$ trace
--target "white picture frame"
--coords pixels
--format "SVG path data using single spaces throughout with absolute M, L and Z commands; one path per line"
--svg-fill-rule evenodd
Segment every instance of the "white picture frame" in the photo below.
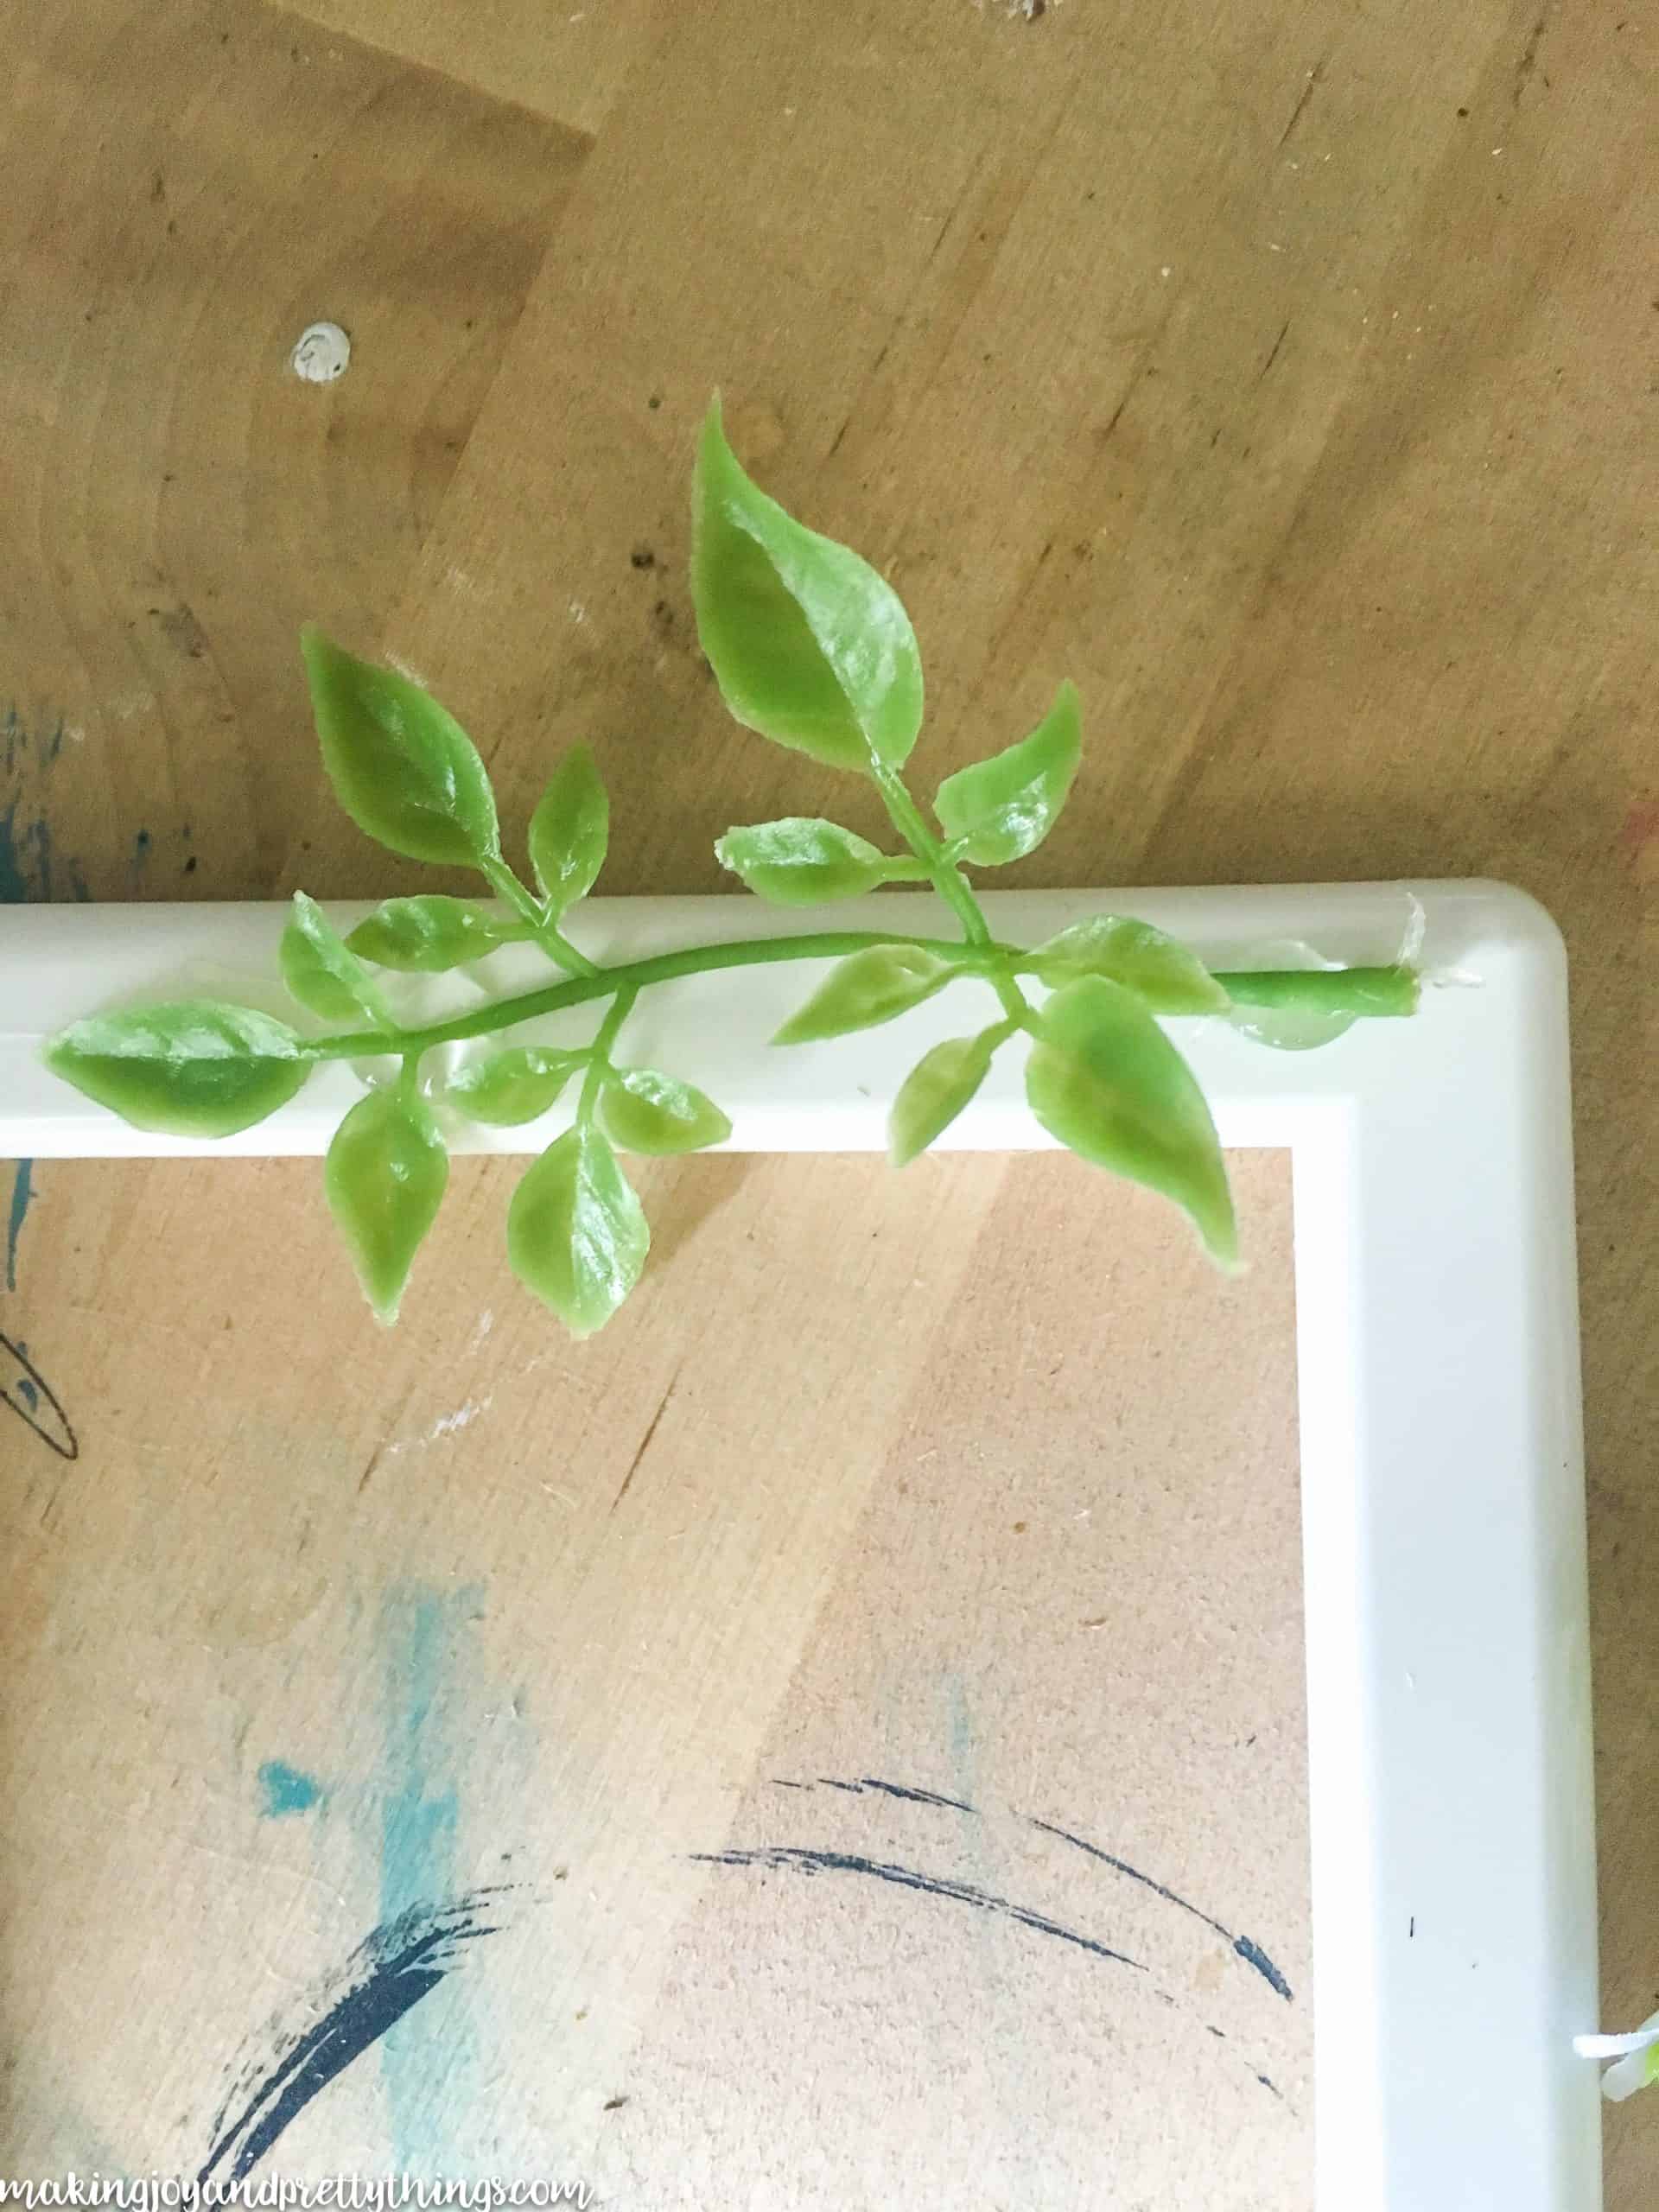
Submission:
M 1212 1019 L 1168 1024 L 1207 1091 L 1224 1146 L 1289 1147 L 1293 1160 L 1315 1967 L 1317 2194 L 1321 2212 L 1580 2212 L 1601 2203 L 1598 2077 L 1573 2042 L 1598 2025 L 1593 1803 L 1564 953 L 1554 923 L 1523 893 L 1488 882 L 992 894 L 984 900 L 998 937 L 1034 943 L 1088 912 L 1132 912 L 1183 938 L 1219 970 L 1284 963 L 1275 949 L 1294 939 L 1344 964 L 1389 962 L 1419 911 L 1427 989 L 1415 1017 L 1362 1020 L 1319 1051 L 1273 1051 Z M 334 1061 L 271 1120 L 215 1145 L 136 1131 L 48 1073 L 38 1052 L 47 1034 L 94 1009 L 188 991 L 270 998 L 283 905 L 12 907 L 0 919 L 0 1156 L 35 1158 L 321 1154 L 359 1078 Z M 719 1096 L 740 1151 L 880 1150 L 896 1086 L 925 1046 L 963 1028 L 957 985 L 898 1023 L 826 1046 L 771 1052 L 765 1040 L 821 972 L 811 962 L 704 975 L 650 991 L 630 1023 L 630 1057 L 660 1061 Z M 923 894 L 886 893 L 785 923 L 751 898 L 596 900 L 579 910 L 571 934 L 604 960 L 800 927 L 949 930 Z M 943 1141 L 951 1148 L 1022 1151 L 1049 1144 L 1027 1109 L 1013 1052 Z M 457 1148 L 533 1152 L 561 1125 L 558 1112 L 527 1128 L 467 1128 Z M 545 975 L 538 957 L 516 948 L 491 957 L 492 987 Z M 476 987 L 446 977 L 417 986 L 433 1007 Z M 592 1015 L 546 1021 L 543 1033 L 585 1037 Z M 369 907 L 330 907 L 343 928 Z

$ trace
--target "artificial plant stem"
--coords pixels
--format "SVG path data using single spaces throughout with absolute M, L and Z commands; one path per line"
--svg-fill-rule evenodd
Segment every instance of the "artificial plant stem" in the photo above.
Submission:
M 982 973 L 1027 957 L 1023 950 L 995 943 L 967 951 L 956 941 L 876 931 L 825 932 L 703 944 L 611 967 L 471 1008 L 448 1020 L 401 1033 L 397 1045 L 405 1053 L 485 1036 L 632 988 L 636 991 L 697 975 L 751 966 L 835 958 L 891 944 L 910 945 L 956 961 L 965 974 Z M 1217 979 L 1238 1004 L 1307 1007 L 1322 1012 L 1379 1016 L 1408 1016 L 1416 1010 L 1420 981 L 1414 969 L 1389 966 L 1326 970 L 1218 972 Z M 313 1059 L 384 1056 L 388 1039 L 371 1030 L 308 1040 L 302 1050 Z
M 609 1052 L 639 995 L 640 985 L 630 984 L 618 989 L 612 1005 L 601 1025 L 592 1046 L 577 1116 L 582 1122 L 591 1122 L 605 1082 L 613 1071 Z
M 556 964 L 572 974 L 588 976 L 598 974 L 598 969 L 543 914 L 537 901 L 519 881 L 511 867 L 499 858 L 480 862 L 481 871 L 499 896 L 518 915 L 531 938 L 542 946 Z
M 932 834 L 897 772 L 879 764 L 874 772 L 892 821 L 922 863 L 937 892 L 957 915 L 969 945 L 985 948 L 992 943 L 988 924 L 974 893 L 955 861 Z M 1018 1027 L 1030 1026 L 1033 1012 L 1008 965 L 1003 964 L 988 969 L 988 976 L 1009 1020 Z
M 1421 997 L 1421 976 L 1414 969 L 1399 966 L 1337 969 L 1326 970 L 1268 970 L 1217 974 L 1217 978 L 1236 1005 L 1358 1016 L 1405 1016 L 1416 1013 Z
M 969 944 L 983 945 L 990 942 L 989 928 L 971 890 L 954 866 L 948 861 L 897 772 L 880 764 L 872 772 L 893 823 L 922 863 L 937 892 L 956 914 Z

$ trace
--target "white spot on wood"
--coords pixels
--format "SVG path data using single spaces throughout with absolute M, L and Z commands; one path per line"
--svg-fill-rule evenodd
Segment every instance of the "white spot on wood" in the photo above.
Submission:
M 347 333 L 338 324 L 326 321 L 309 325 L 301 334 L 293 349 L 289 361 L 294 372 L 301 380 L 313 384 L 327 384 L 338 379 L 350 365 L 351 346 Z
M 479 1417 L 493 1401 L 487 1397 L 481 1401 L 468 1400 L 451 1414 L 440 1417 L 432 1427 L 424 1441 L 434 1442 L 467 1427 Z

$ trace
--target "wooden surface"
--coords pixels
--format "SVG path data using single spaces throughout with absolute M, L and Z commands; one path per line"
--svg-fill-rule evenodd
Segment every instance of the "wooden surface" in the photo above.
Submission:
M 587 2179 L 609 2204 L 1090 2203 L 1109 2172 L 1117 2199 L 1312 2212 L 1307 1849 L 1287 1161 L 1249 1154 L 1238 1166 L 1249 1282 L 1218 1281 L 1169 1211 L 1062 1157 L 929 1162 L 899 1181 L 878 1160 L 720 1160 L 658 1166 L 640 1179 L 660 1236 L 658 1270 L 615 1324 L 578 1353 L 502 1282 L 499 1229 L 515 1163 L 463 1161 L 416 1294 L 390 1345 L 351 1297 L 308 1163 L 68 1164 L 54 1171 L 28 1265 L 29 1344 L 76 1427 L 81 1457 L 13 1456 L 5 1640 L 7 2170 L 195 2172 L 331 2008 L 353 1948 L 405 1910 L 484 1890 L 486 1935 L 362 2061 L 337 2068 L 258 2171 Z M 157 1275 L 145 1260 L 232 1216 L 283 1243 L 283 1266 L 256 1244 Z M 1282 1986 L 1233 1948 L 1258 1943 Z
M 1522 882 L 1556 912 L 1573 952 L 1608 2024 L 1629 2024 L 1659 2002 L 1659 1690 L 1649 1644 L 1659 1555 L 1650 1438 L 1656 1326 L 1652 1089 L 1659 791 L 1652 733 L 1659 20 L 1633 5 L 1262 0 L 1156 10 L 1055 0 L 1033 22 L 969 0 L 728 1 L 253 5 L 253 0 L 15 0 L 3 8 L 9 175 L 0 213 L 0 495 L 9 539 L 0 598 L 0 890 L 6 897 L 368 893 L 415 879 L 365 847 L 321 799 L 292 639 L 302 613 L 418 669 L 470 722 L 517 817 L 563 743 L 592 739 L 616 796 L 615 891 L 712 889 L 711 839 L 731 821 L 847 804 L 830 779 L 732 730 L 694 652 L 683 582 L 690 430 L 715 383 L 740 448 L 777 493 L 889 566 L 923 636 L 933 714 L 918 766 L 938 774 L 1024 728 L 1065 674 L 1083 686 L 1095 743 L 1066 820 L 1021 880 L 1060 884 L 1490 873 Z M 67 1370 L 151 1296 L 163 1230 L 197 1257 L 198 1295 L 146 1320 L 158 1422 L 187 1376 L 206 1439 L 256 1432 L 241 1459 L 337 1560 L 382 1401 L 329 1452 L 294 1448 L 314 1363 L 378 1349 L 329 1290 L 327 1325 L 272 1295 L 206 1179 L 48 1170 L 22 1185 L 5 1325 Z M 165 1598 L 158 1622 L 239 1604 L 280 1644 L 282 1577 L 239 1574 L 244 1544 L 205 1449 L 168 1544 L 137 1399 L 134 1449 L 46 1516 L 33 1464 L 18 1470 L 13 1634 L 53 1635 L 73 1503 Z M 90 1834 L 118 1815 L 176 1825 L 123 1926 L 63 1918 L 92 1983 L 86 2017 L 130 2003 L 147 1953 L 143 1899 L 180 1885 L 207 1915 L 224 1910 L 204 1872 L 240 1847 L 165 1809 L 183 1763 L 129 1767 L 98 1701 L 148 1694 L 127 1649 L 67 1659 L 91 1764 L 62 1781 Z M 1633 2212 L 1659 2190 L 1659 2118 L 1640 2101 L 1610 2121 L 1610 2204 Z M 288 350 L 319 316 L 351 331 L 353 366 L 327 389 L 296 383 Z M 216 1407 L 210 1354 L 258 1312 L 262 1357 Z M 251 1179 L 261 1223 L 315 1224 L 295 1179 Z M 715 1224 L 753 1186 L 733 1167 L 688 1177 Z M 465 1489 L 443 1505 L 490 1548 L 507 1540 Z M 392 1574 L 388 1521 L 362 1566 Z M 956 1217 L 917 1224 L 955 1251 Z M 95 1366 L 76 1405 L 106 1404 Z

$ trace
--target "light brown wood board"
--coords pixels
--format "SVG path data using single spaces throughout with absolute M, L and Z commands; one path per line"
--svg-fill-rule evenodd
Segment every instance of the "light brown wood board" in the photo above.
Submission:
M 255 2171 L 587 2181 L 606 2202 L 828 2204 L 924 2192 L 934 2202 L 1311 2206 L 1311 2010 L 1288 1163 L 1269 1154 L 1236 1163 L 1252 1275 L 1217 1280 L 1168 1211 L 1062 1156 L 929 1161 L 899 1179 L 874 1160 L 709 1160 L 644 1177 L 662 1247 L 652 1281 L 604 1335 L 576 1349 L 502 1281 L 498 1232 L 513 1163 L 468 1161 L 395 1339 L 334 1301 L 344 1275 L 310 1163 L 67 1164 L 55 1178 L 57 1230 L 31 1255 L 53 1338 L 29 1344 L 79 1445 L 73 1463 L 8 1422 L 5 1974 L 7 2169 L 232 2175 L 314 2035 L 317 2072 Z M 359 2053 L 351 2006 L 389 2015 L 436 1922 L 453 1934 L 447 1974 Z M 135 1253 L 202 1254 L 150 1276 L 140 1315 L 124 1286 Z

